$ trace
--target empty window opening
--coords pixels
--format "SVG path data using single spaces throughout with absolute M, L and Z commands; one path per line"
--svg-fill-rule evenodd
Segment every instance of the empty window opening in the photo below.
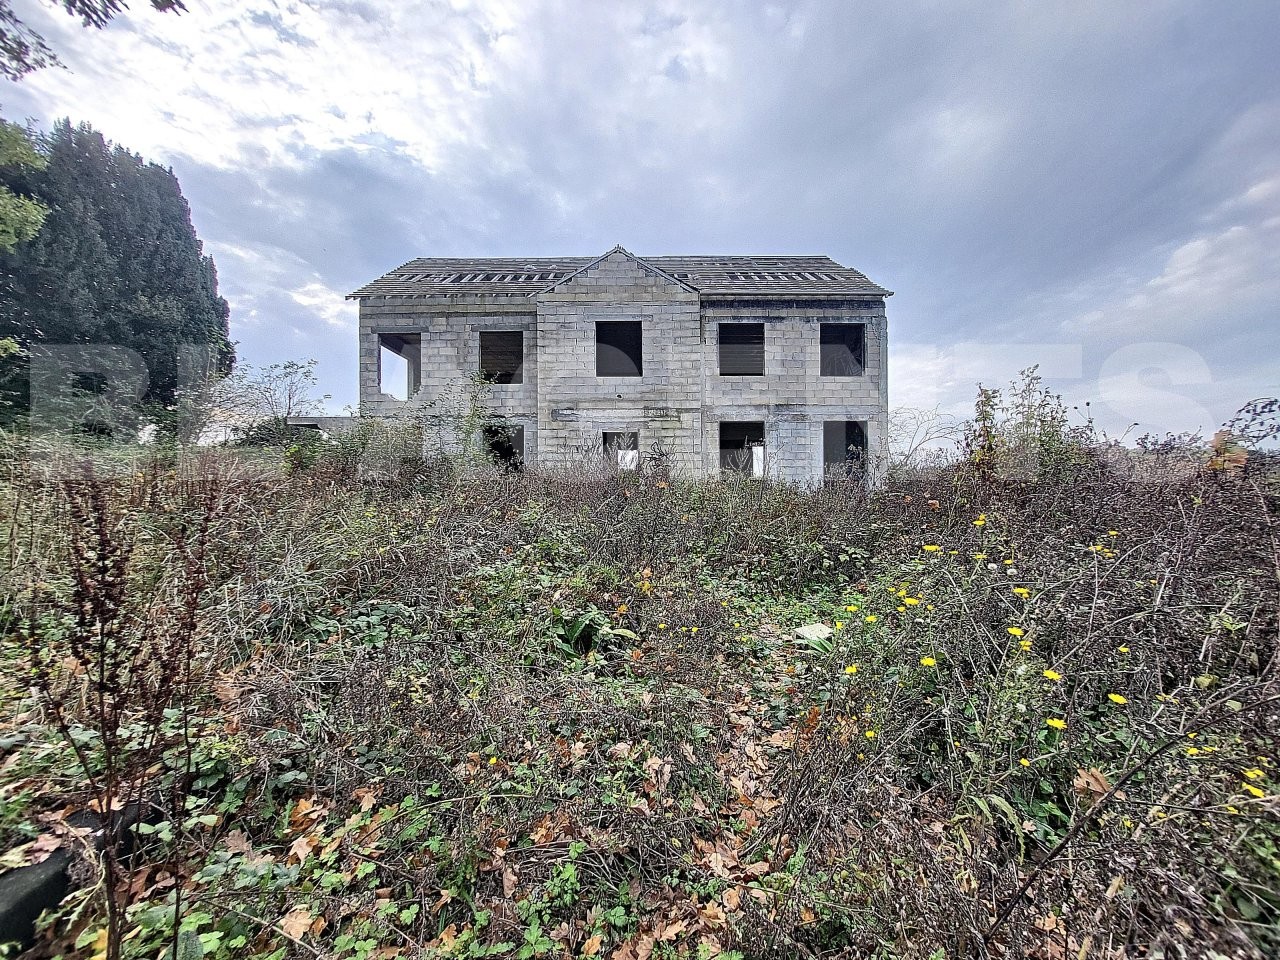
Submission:
M 720 465 L 722 470 L 756 476 L 764 476 L 765 431 L 764 422 L 726 422 L 720 422 Z
M 524 356 L 523 331 L 486 331 L 480 333 L 480 371 L 483 378 L 490 382 L 500 384 L 516 384 L 523 383 L 523 362 Z
M 821 376 L 862 376 L 864 371 L 865 349 L 865 325 L 858 323 L 824 323 L 820 325 Z
M 379 334 L 379 376 L 381 392 L 400 400 L 406 400 L 418 392 L 420 385 L 421 361 L 421 334 Z
M 721 376 L 763 376 L 765 364 L 765 328 L 763 323 L 720 323 L 718 327 L 719 353 L 719 372 Z
M 829 478 L 850 477 L 861 477 L 865 471 L 867 452 L 867 440 L 866 423 L 857 421 L 829 421 L 823 423 L 823 455 L 824 475 Z
M 483 428 L 483 435 L 488 455 L 493 462 L 509 470 L 522 471 L 524 462 L 524 426 L 501 424 L 491 424 Z
M 642 325 L 640 321 L 596 321 L 596 376 L 601 377 L 638 377 L 643 375 L 642 352 Z
M 604 431 L 602 440 L 606 464 L 611 467 L 620 470 L 636 470 L 639 466 L 639 434 L 635 432 L 622 432 Z

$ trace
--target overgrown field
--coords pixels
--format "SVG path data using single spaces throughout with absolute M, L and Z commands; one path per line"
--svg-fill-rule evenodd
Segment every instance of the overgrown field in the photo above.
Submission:
M 1275 476 L 1172 443 L 1130 455 L 1060 430 L 1003 444 L 988 436 L 956 462 L 896 470 L 873 496 L 852 483 L 806 493 L 748 483 L 688 483 L 661 474 L 513 474 L 377 458 L 372 441 L 283 466 L 230 453 L 10 457 L 2 494 L 6 541 L 0 836 L 7 866 L 34 860 L 59 842 L 85 848 L 65 818 L 83 808 L 141 812 L 126 855 L 79 858 L 80 889 L 44 920 L 38 955 L 150 957 L 879 957 L 1276 957 L 1280 951 L 1280 686 L 1277 682 L 1280 490 Z

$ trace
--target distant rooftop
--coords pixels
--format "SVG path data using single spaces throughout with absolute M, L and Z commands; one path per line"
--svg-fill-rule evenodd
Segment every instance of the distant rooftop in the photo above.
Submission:
M 807 297 L 855 296 L 882 297 L 892 295 L 859 272 L 824 256 L 646 256 L 639 259 L 707 296 L 778 296 Z M 592 257 L 565 257 L 561 258 L 421 258 L 410 261 L 350 294 L 349 298 L 378 297 L 423 297 L 447 295 L 535 295 L 600 258 Z

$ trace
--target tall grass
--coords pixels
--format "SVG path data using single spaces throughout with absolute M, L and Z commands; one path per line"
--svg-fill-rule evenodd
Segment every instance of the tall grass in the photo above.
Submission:
M 209 956 L 712 956 L 1270 956 L 1280 949 L 1277 612 L 1280 607 L 1280 481 L 1264 454 L 1217 463 L 1207 445 L 1170 441 L 1126 451 L 1074 427 L 1034 384 L 1008 401 L 988 393 L 959 452 L 891 471 L 873 492 L 851 482 L 816 490 L 580 470 L 515 474 L 416 458 L 377 430 L 279 466 L 229 451 L 160 458 L 12 457 L 2 495 L 8 531 L 5 633 L 40 638 L 40 660 L 91 676 L 94 654 L 56 626 L 87 615 L 77 599 L 76 476 L 96 490 L 115 537 L 132 545 L 120 585 L 142 626 L 170 615 L 176 597 L 195 588 L 186 720 L 159 726 L 160 759 L 125 735 L 115 752 L 145 762 L 128 782 L 182 788 L 182 814 L 165 807 L 120 880 L 124 955 L 155 956 L 180 944 Z M 10 843 L 34 835 L 42 817 L 93 796 L 109 752 L 81 700 L 33 696 L 8 645 L 6 797 L 24 812 L 0 821 Z M 96 916 L 89 902 L 50 919 L 42 950 L 92 953 Z M 185 546 L 194 523 L 204 531 L 198 556 Z M 830 630 L 801 639 L 795 628 L 817 622 Z

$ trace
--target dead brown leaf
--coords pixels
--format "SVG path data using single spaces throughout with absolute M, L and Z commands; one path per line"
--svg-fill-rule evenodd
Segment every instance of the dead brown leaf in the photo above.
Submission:
M 246 835 L 243 831 L 237 829 L 229 832 L 225 837 L 224 844 L 228 852 L 235 854 L 246 854 L 251 853 L 253 848 Z
M 657 940 L 663 942 L 669 942 L 673 941 L 682 933 L 686 930 L 687 926 L 686 922 L 682 920 L 677 920 L 669 924 L 660 922 L 658 929 Z
M 287 912 L 280 920 L 280 928 L 285 935 L 293 940 L 299 940 L 310 930 L 314 917 L 306 906 L 299 905 Z
M 704 921 L 708 926 L 715 927 L 724 926 L 728 920 L 724 910 L 717 904 L 713 902 L 703 907 L 700 913 Z
M 297 838 L 290 847 L 289 852 L 289 858 L 296 858 L 299 863 L 305 861 L 319 841 L 314 837 L 309 835 L 304 835 Z
M 1087 770 L 1079 768 L 1073 782 L 1074 789 L 1083 798 L 1089 799 L 1091 806 L 1111 790 L 1111 785 L 1104 774 L 1098 768 L 1091 768 Z

